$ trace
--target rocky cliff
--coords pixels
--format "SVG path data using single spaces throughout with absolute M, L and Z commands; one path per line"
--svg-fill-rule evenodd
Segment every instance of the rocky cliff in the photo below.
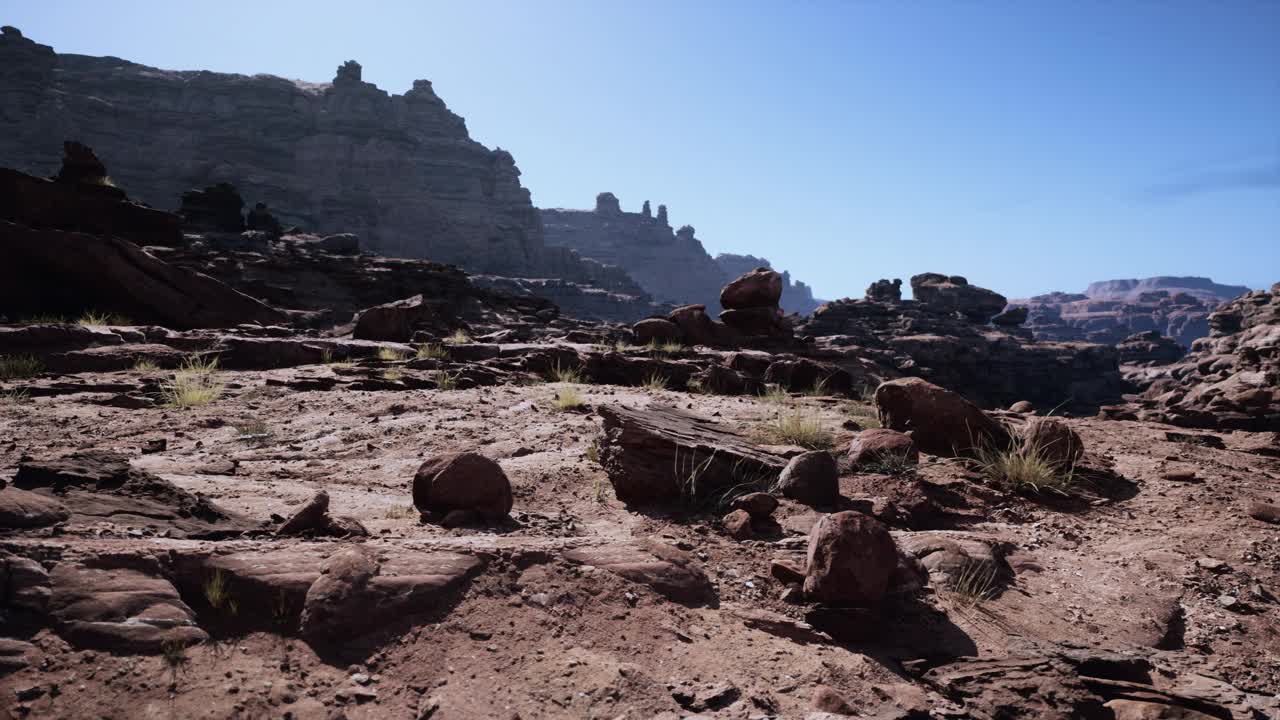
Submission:
M 574 250 L 584 257 L 623 268 L 657 301 L 678 304 L 703 304 L 711 314 L 719 311 L 719 291 L 731 277 L 708 254 L 688 224 L 674 231 L 668 219 L 666 206 L 660 204 L 654 216 L 647 200 L 640 213 L 622 212 L 618 199 L 610 192 L 598 194 L 595 210 L 541 209 L 541 215 L 547 244 Z
M 331 83 L 310 83 L 271 76 L 161 70 L 117 58 L 59 54 L 6 26 L 0 38 L 0 164 L 45 176 L 57 170 L 55 150 L 69 137 L 92 146 L 134 198 L 159 208 L 174 209 L 184 190 L 232 182 L 250 205 L 264 201 L 280 222 L 316 232 L 359 233 L 365 248 L 384 254 L 458 264 L 471 272 L 590 281 L 612 292 L 643 294 L 623 272 L 588 264 L 564 248 L 545 248 L 540 220 L 510 153 L 473 142 L 463 119 L 449 110 L 427 80 L 418 80 L 404 95 L 392 95 L 363 80 L 358 62 L 344 62 Z
M 1011 306 L 1028 308 L 1029 317 L 1027 325 L 1039 338 L 1055 340 L 1085 340 L 1110 344 L 1120 343 L 1132 334 L 1157 331 L 1187 348 L 1197 339 L 1209 335 L 1209 316 L 1215 307 L 1248 291 L 1248 287 L 1224 285 L 1202 277 L 1166 277 L 1092 282 L 1083 294 L 1057 292 L 1011 301 Z
M 787 313 L 811 314 L 823 302 L 814 298 L 811 288 L 803 282 L 792 279 L 789 272 L 781 271 L 783 285 L 779 306 Z M 749 255 L 719 253 L 714 259 L 728 278 L 736 278 L 760 267 L 773 268 L 768 259 Z

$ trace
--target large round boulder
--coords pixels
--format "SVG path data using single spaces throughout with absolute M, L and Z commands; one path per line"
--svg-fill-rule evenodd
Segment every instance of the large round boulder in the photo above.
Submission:
M 875 428 L 861 431 L 851 443 L 849 454 L 850 460 L 854 467 L 879 464 L 886 465 L 918 464 L 919 456 L 918 450 L 912 437 L 904 433 L 884 428 Z
M 679 327 L 671 321 L 664 318 L 646 318 L 635 323 L 632 327 L 635 343 L 645 346 L 651 342 L 679 342 L 683 338 Z
M 508 515 L 514 503 L 509 480 L 497 462 L 473 452 L 452 452 L 429 459 L 420 466 L 413 481 L 412 491 L 414 504 L 420 512 L 446 514 L 454 510 L 475 511 L 488 522 L 497 522 Z
M 1058 467 L 1073 467 L 1082 459 L 1084 452 L 1083 442 L 1079 435 L 1060 419 L 1049 417 L 1034 417 L 1027 422 L 1021 433 L 1022 450 L 1024 454 L 1034 453 Z
M 843 511 L 825 516 L 810 531 L 804 592 L 811 599 L 830 606 L 871 606 L 877 604 L 887 592 L 898 562 L 897 548 L 887 528 L 872 517 L 853 511 Z
M 779 477 L 776 488 L 783 496 L 811 506 L 831 506 L 839 501 L 839 469 L 835 458 L 828 452 L 818 450 L 803 453 L 792 458 L 785 467 Z
M 732 281 L 721 290 L 720 303 L 724 309 L 740 309 L 760 307 L 777 307 L 783 288 L 782 276 L 774 270 L 762 267 L 747 273 Z
M 984 449 L 1003 449 L 1012 445 L 1012 439 L 1004 426 L 958 394 L 918 378 L 901 378 L 883 383 L 876 389 L 874 397 L 882 427 L 910 433 L 920 451 L 944 457 L 971 456 Z

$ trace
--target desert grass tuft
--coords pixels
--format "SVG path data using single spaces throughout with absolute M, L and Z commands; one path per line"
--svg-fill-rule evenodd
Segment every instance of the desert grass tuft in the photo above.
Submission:
M 264 438 L 270 436 L 272 433 L 270 426 L 264 421 L 260 419 L 253 419 L 232 425 L 237 433 L 237 438 L 242 440 L 249 439 Z
M 378 360 L 386 362 L 397 362 L 407 359 L 407 354 L 397 349 L 389 347 L 380 347 L 377 352 L 376 357 Z
M 549 373 L 549 381 L 570 384 L 579 384 L 583 382 L 583 377 L 579 369 L 561 366 L 558 361 L 551 369 Z
M 789 396 L 786 390 L 780 384 L 767 384 L 760 393 L 759 396 L 763 401 L 770 404 L 783 405 L 788 402 Z
M 420 513 L 416 507 L 412 505 L 399 505 L 386 509 L 383 516 L 386 519 L 416 519 L 420 517 Z
M 215 569 L 211 575 L 205 579 L 202 588 L 204 596 L 210 607 L 217 611 L 222 612 L 230 616 L 237 615 L 238 607 L 230 586 L 230 577 L 223 569 Z
M 469 343 L 473 340 L 466 331 L 460 328 L 459 328 L 450 335 L 447 341 L 452 344 L 464 344 Z
M 558 389 L 552 399 L 552 407 L 557 411 L 562 412 L 577 411 L 587 406 L 585 400 L 582 396 L 572 385 Z
M 447 348 L 440 344 L 427 343 L 419 346 L 416 351 L 415 359 L 424 359 L 443 360 L 448 358 L 449 354 Z
M 995 596 L 997 588 L 997 570 L 994 564 L 982 562 L 978 560 L 970 559 L 964 563 L 952 581 L 949 593 L 958 600 L 961 605 L 973 606 L 991 599 Z
M 0 356 L 0 380 L 26 379 L 34 377 L 44 370 L 43 362 L 34 355 L 15 355 L 13 356 Z
M 831 449 L 835 444 L 835 435 L 826 429 L 820 418 L 810 415 L 798 409 L 780 411 L 775 417 L 757 427 L 753 434 L 757 441 L 770 444 L 796 445 L 810 450 Z
M 82 326 L 95 327 L 125 325 L 131 324 L 130 320 L 122 315 L 111 313 L 107 313 L 90 310 L 82 314 L 76 323 Z
M 30 399 L 27 391 L 22 389 L 14 389 L 0 392 L 0 406 L 15 406 L 25 404 Z
M 642 385 L 645 389 L 653 391 L 668 389 L 668 379 L 661 374 L 655 371 L 647 375 L 642 381 Z
M 992 483 L 1012 490 L 1063 495 L 1070 495 L 1076 483 L 1074 468 L 1062 466 L 1050 460 L 1041 448 L 1033 446 L 1026 448 L 1018 447 L 1000 450 L 985 448 L 977 450 L 975 461 L 980 472 Z
M 458 389 L 458 375 L 449 373 L 443 370 L 439 370 L 432 373 L 432 378 L 436 385 L 437 389 L 444 391 L 450 391 Z
M 171 379 L 163 384 L 162 391 L 168 406 L 179 408 L 199 407 L 214 402 L 222 396 L 224 385 L 216 376 L 218 362 L 217 357 L 205 358 L 194 356 L 184 361 Z
M 391 382 L 398 382 L 402 380 L 404 376 L 404 371 L 399 368 L 388 368 L 380 373 L 380 377 L 384 380 Z

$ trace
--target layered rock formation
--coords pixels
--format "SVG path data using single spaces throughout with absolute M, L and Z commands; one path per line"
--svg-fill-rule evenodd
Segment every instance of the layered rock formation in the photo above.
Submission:
M 1146 388 L 1141 397 L 1126 405 L 1103 409 L 1103 417 L 1151 420 L 1189 427 L 1268 431 L 1280 431 L 1280 282 L 1267 291 L 1249 292 L 1221 306 L 1209 316 L 1211 335 L 1193 342 L 1191 353 L 1180 363 L 1149 368 L 1130 376 Z
M 392 95 L 361 79 L 360 64 L 350 61 L 340 67 L 332 83 L 309 83 L 265 75 L 248 76 L 200 71 L 168 71 L 113 58 L 56 53 L 6 26 L 0 40 L 0 158 L 7 165 L 45 176 L 55 171 L 49 151 L 72 137 L 94 147 L 112 169 L 114 180 L 151 206 L 172 208 L 185 190 L 232 182 L 250 207 L 262 201 L 281 224 L 323 233 L 354 232 L 375 252 L 458 264 L 472 272 L 599 282 L 608 291 L 637 293 L 624 274 L 586 267 L 572 252 L 544 248 L 540 221 L 510 153 L 471 141 L 464 120 L 449 110 L 425 79 L 403 95 Z
M 645 212 L 631 213 L 622 211 L 618 200 L 611 192 L 598 194 L 595 210 L 541 209 L 541 215 L 547 244 L 574 250 L 584 257 L 622 268 L 658 301 L 676 304 L 702 304 L 713 314 L 719 311 L 718 295 L 721 288 L 730 278 L 704 249 L 691 225 L 672 230 L 665 205 L 660 205 L 656 217 Z
M 779 305 L 788 314 L 808 315 L 821 305 L 821 301 L 815 298 L 810 287 L 802 281 L 793 280 L 788 271 L 781 271 L 782 289 Z M 738 277 L 760 267 L 773 268 L 767 259 L 750 255 L 720 253 L 715 256 L 715 261 L 724 270 L 726 277 L 733 278 Z
M 1249 291 L 1248 287 L 1223 285 L 1202 277 L 1151 277 L 1153 278 L 1114 280 L 1091 283 L 1084 293 L 1067 293 L 1057 292 L 1011 301 L 1010 305 L 1028 308 L 1029 318 L 1027 325 L 1039 338 L 1055 340 L 1085 340 L 1110 344 L 1119 343 L 1132 334 L 1155 330 L 1187 348 L 1197 339 L 1209 335 L 1208 316 L 1216 306 Z

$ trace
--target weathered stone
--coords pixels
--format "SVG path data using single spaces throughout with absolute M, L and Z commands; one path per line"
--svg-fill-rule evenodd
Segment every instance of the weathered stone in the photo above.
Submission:
M 691 605 L 705 604 L 714 601 L 715 592 L 711 582 L 697 566 L 689 554 L 677 548 L 661 543 L 643 540 L 633 543 L 583 547 L 567 551 L 564 556 L 569 562 L 601 568 L 631 581 L 649 586 L 656 592 L 670 600 Z
M 733 280 L 724 286 L 720 293 L 720 306 L 726 310 L 736 310 L 763 307 L 777 308 L 782 292 L 782 275 L 766 267 L 760 267 Z
M 708 420 L 673 408 L 654 406 L 641 410 L 609 405 L 596 409 L 603 420 L 604 435 L 599 439 L 600 457 L 617 497 L 625 503 L 642 505 L 700 502 L 716 493 L 749 481 L 773 477 L 783 470 L 785 460 L 760 449 L 741 436 Z
M 182 217 L 184 230 L 189 231 L 207 231 L 233 233 L 240 233 L 245 229 L 243 214 L 244 202 L 234 185 L 224 182 L 207 187 L 202 190 L 188 190 L 182 194 L 180 207 L 178 214 Z
M 780 271 L 782 285 L 781 296 L 777 304 L 785 313 L 791 314 L 808 315 L 822 303 L 813 296 L 812 289 L 804 282 L 793 280 L 789 272 Z M 736 278 L 757 268 L 771 268 L 771 264 L 767 259 L 750 255 L 720 253 L 715 256 L 715 262 L 724 272 L 726 278 Z
M 57 621 L 60 634 L 77 646 L 112 650 L 116 652 L 139 652 L 158 653 L 166 642 L 193 644 L 207 639 L 207 634 L 196 625 L 194 613 L 181 599 L 173 585 L 161 576 L 157 564 L 140 561 L 117 567 L 108 560 L 98 566 L 63 561 L 50 574 L 51 596 L 49 602 L 49 612 Z
M 901 279 L 895 279 L 891 282 L 887 279 L 879 279 L 871 284 L 865 291 L 865 298 L 870 301 L 890 303 L 897 303 L 901 302 L 901 287 L 902 283 Z
M 835 458 L 827 451 L 809 451 L 793 457 L 781 472 L 776 488 L 784 496 L 811 506 L 820 507 L 834 506 L 839 500 L 839 469 Z
M 724 516 L 721 522 L 726 533 L 731 537 L 737 540 L 746 540 L 754 537 L 754 531 L 752 525 L 752 516 L 746 510 L 736 509 Z
M 1072 467 L 1080 461 L 1084 454 L 1083 442 L 1079 435 L 1060 419 L 1049 417 L 1034 417 L 1027 421 L 1021 432 L 1022 451 L 1026 454 L 1034 453 L 1052 464 L 1062 467 Z
M 824 516 L 810 532 L 804 590 L 807 596 L 823 604 L 835 606 L 870 606 L 879 603 L 889 588 L 890 579 L 897 564 L 897 549 L 887 529 L 873 518 L 851 510 Z
M 1007 303 L 1003 296 L 990 290 L 968 284 L 965 278 L 958 276 L 947 276 L 936 273 L 924 273 L 912 277 L 910 282 L 915 300 L 939 311 L 954 312 L 975 323 L 986 323 L 1003 310 Z
M 917 447 L 925 453 L 947 457 L 971 455 L 984 448 L 1004 448 L 1010 446 L 1011 440 L 1007 429 L 958 394 L 916 378 L 904 378 L 883 383 L 876 389 L 875 398 L 879 419 L 885 428 L 910 433 Z
M 16 488 L 1 488 L 0 493 L 0 529 L 34 528 L 52 525 L 65 521 L 70 517 L 70 513 L 64 505 L 53 497 Z
M 881 464 L 918 464 L 919 454 L 913 439 L 904 433 L 884 428 L 874 428 L 861 431 L 851 443 L 849 453 L 850 462 L 854 467 Z
M 671 321 L 664 318 L 646 318 L 636 323 L 632 328 L 636 344 L 645 345 L 655 342 L 659 343 L 668 342 L 681 342 L 682 334 L 679 327 Z
M 732 501 L 731 508 L 744 510 L 754 519 L 767 519 L 776 510 L 779 504 L 778 500 L 767 492 L 754 492 L 739 496 Z
M 513 505 L 510 482 L 499 464 L 488 458 L 473 452 L 451 452 L 429 459 L 421 465 L 412 483 L 413 503 L 422 512 L 448 513 L 453 510 L 471 510 L 480 514 L 487 522 L 494 523 L 506 519 Z

